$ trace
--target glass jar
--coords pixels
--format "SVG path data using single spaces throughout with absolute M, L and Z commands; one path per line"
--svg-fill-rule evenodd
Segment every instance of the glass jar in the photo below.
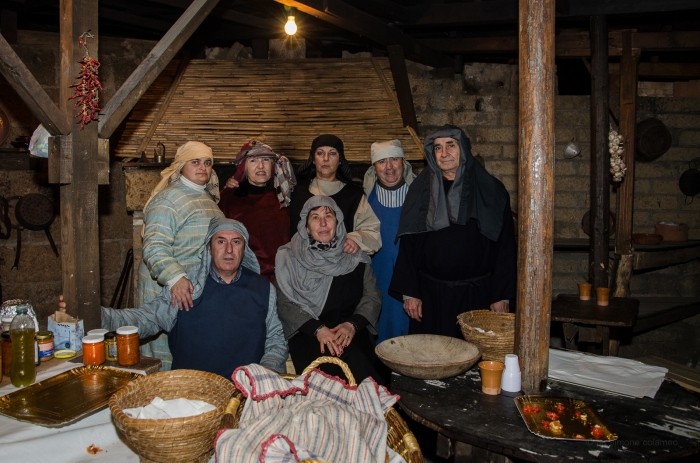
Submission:
M 3 332 L 1 336 L 2 342 L 2 375 L 9 377 L 11 373 L 12 353 L 12 344 L 10 336 L 9 332 Z
M 35 357 L 38 361 L 38 351 L 35 337 L 36 333 L 35 326 L 35 321 L 28 313 L 28 307 L 25 305 L 19 305 L 16 310 L 16 316 L 14 317 L 10 326 L 10 337 L 12 341 L 12 360 L 10 377 L 13 386 L 18 387 L 25 387 L 31 385 L 36 380 L 36 368 Z
M 117 329 L 116 334 L 118 357 L 118 363 L 122 366 L 129 366 L 134 365 L 140 362 L 139 342 L 138 329 L 136 326 L 125 326 Z
M 2 328 L 2 332 L 9 332 L 11 322 L 14 317 L 15 316 L 10 315 L 6 315 L 1 318 Z
M 105 357 L 107 361 L 111 361 L 116 362 L 118 359 L 117 345 L 116 336 L 116 332 L 112 331 L 105 334 Z
M 86 365 L 100 365 L 105 362 L 104 341 L 104 337 L 100 335 L 92 335 L 83 337 L 82 341 L 83 345 L 83 363 Z
M 39 361 L 44 362 L 50 360 L 54 358 L 54 344 L 53 333 L 50 331 L 40 331 L 36 336 L 39 352 Z

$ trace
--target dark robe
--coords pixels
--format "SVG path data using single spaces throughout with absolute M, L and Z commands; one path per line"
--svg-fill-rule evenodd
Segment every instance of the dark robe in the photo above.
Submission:
M 261 270 L 260 274 L 267 278 L 270 282 L 274 282 L 274 276 L 275 258 L 278 248 L 290 241 L 290 221 L 288 208 L 281 208 L 271 180 L 265 187 L 256 187 L 244 180 L 237 189 L 222 189 L 219 206 L 226 217 L 242 222 L 249 232 L 250 239 L 248 244 L 258 259 Z
M 504 211 L 502 228 L 498 240 L 492 241 L 480 233 L 477 220 L 471 217 L 464 225 L 453 224 L 437 231 L 402 235 L 389 293 L 401 301 L 403 295 L 419 298 L 422 302 L 422 322 L 410 319 L 409 334 L 436 334 L 462 338 L 456 317 L 463 312 L 483 309 L 488 310 L 493 302 L 515 299 L 516 290 L 516 247 L 511 207 L 507 205 Z
M 384 380 L 375 368 L 376 358 L 374 351 L 374 338 L 367 329 L 368 321 L 362 316 L 354 313 L 363 295 L 363 283 L 365 271 L 365 264 L 359 264 L 353 271 L 348 274 L 333 278 L 326 302 L 318 320 L 310 320 L 301 326 L 297 334 L 288 339 L 289 348 L 295 370 L 299 373 L 314 360 L 321 356 L 319 342 L 314 333 L 321 324 L 331 328 L 347 321 L 352 321 L 358 327 L 358 331 L 340 357 L 349 367 L 358 384 L 371 375 L 379 384 L 384 384 Z M 331 375 L 344 377 L 342 371 L 338 366 L 331 364 L 322 364 L 319 369 Z M 326 347 L 326 355 L 330 355 Z

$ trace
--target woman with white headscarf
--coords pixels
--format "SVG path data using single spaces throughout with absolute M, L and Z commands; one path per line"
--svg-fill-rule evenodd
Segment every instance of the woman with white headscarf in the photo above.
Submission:
M 358 383 L 371 375 L 380 385 L 384 382 L 375 369 L 374 338 L 382 297 L 377 287 L 369 256 L 362 249 L 352 255 L 342 251 L 347 236 L 343 213 L 334 200 L 326 196 L 314 196 L 307 200 L 301 211 L 297 232 L 289 243 L 278 249 L 275 268 L 278 302 L 278 314 L 284 329 L 295 370 L 300 371 L 318 357 L 327 354 L 337 356 L 349 366 Z M 330 375 L 342 376 L 340 369 L 334 365 L 324 365 L 320 368 Z
M 219 197 L 218 178 L 212 168 L 213 156 L 211 148 L 201 142 L 189 141 L 178 149 L 173 163 L 161 172 L 161 180 L 154 189 L 144 208 L 143 258 L 139 266 L 136 307 L 151 301 L 160 294 L 164 286 L 168 286 L 172 295 L 172 304 L 188 310 L 193 304 L 192 297 L 193 285 L 186 277 L 187 271 L 200 263 L 200 256 L 211 218 L 224 216 L 217 206 Z M 169 369 L 170 356 L 166 340 L 162 338 L 151 343 L 151 352 L 145 353 L 162 359 L 164 369 Z

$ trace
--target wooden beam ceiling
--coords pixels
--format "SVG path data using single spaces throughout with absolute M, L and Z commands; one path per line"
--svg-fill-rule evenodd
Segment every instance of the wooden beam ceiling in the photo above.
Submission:
M 105 106 L 99 122 L 99 134 L 101 138 L 109 138 L 151 84 L 217 4 L 219 0 L 194 0 L 188 8 L 129 77 Z
M 41 85 L 27 68 L 2 35 L 0 37 L 0 71 L 35 116 L 51 135 L 69 134 L 71 130 L 71 124 L 61 111 L 51 99 Z
M 339 0 L 305 0 L 301 1 L 289 0 L 274 0 L 280 3 L 293 7 L 305 13 L 328 22 L 336 26 L 370 39 L 384 46 L 393 45 L 401 45 L 407 58 L 417 62 L 438 68 L 451 68 L 455 65 L 453 59 L 446 55 L 423 44 L 395 28 L 389 26 L 377 18 Z
M 517 37 L 481 37 L 477 38 L 455 38 L 423 39 L 424 43 L 445 53 L 455 54 L 494 53 L 516 53 L 518 49 Z M 632 33 L 633 48 L 640 48 L 646 51 L 700 51 L 700 32 L 693 31 L 691 32 L 674 32 Z M 569 32 L 565 31 L 556 36 L 556 55 L 562 57 L 590 56 L 590 41 L 588 32 Z M 622 39 L 623 31 L 614 31 L 609 34 L 609 56 L 622 56 Z

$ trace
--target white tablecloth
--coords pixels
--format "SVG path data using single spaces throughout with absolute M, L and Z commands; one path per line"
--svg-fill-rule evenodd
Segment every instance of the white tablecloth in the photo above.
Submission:
M 84 462 L 97 463 L 109 462 L 138 463 L 139 458 L 119 437 L 112 421 L 110 410 L 106 408 L 71 425 L 59 428 L 49 428 L 19 421 L 0 415 L 0 462 L 61 463 L 80 463 Z M 38 374 L 37 380 L 42 380 L 83 364 L 67 362 Z M 0 397 L 18 389 L 10 385 L 0 389 Z M 86 451 L 91 444 L 103 450 L 93 456 Z

